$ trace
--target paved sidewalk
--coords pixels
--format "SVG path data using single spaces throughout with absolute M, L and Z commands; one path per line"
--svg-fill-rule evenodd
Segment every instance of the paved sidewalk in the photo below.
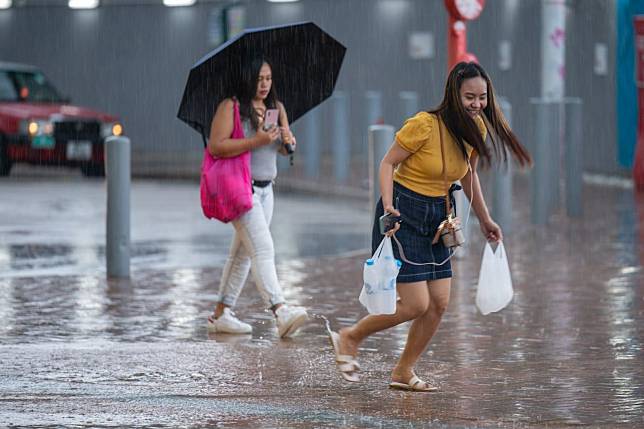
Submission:
M 273 224 L 280 276 L 289 301 L 309 307 L 313 317 L 300 334 L 289 340 L 278 340 L 271 314 L 264 309 L 252 284 L 247 284 L 236 310 L 239 316 L 253 325 L 253 336 L 208 335 L 205 325 L 230 239 L 230 227 L 206 221 L 200 216 L 195 183 L 136 181 L 132 192 L 132 278 L 128 281 L 106 281 L 104 270 L 104 187 L 102 182 L 64 176 L 47 179 L 18 177 L 0 180 L 0 396 L 0 425 L 92 427 L 363 428 L 494 427 L 644 427 L 644 246 L 644 203 L 636 201 L 631 190 L 593 186 L 585 188 L 584 219 L 574 222 L 558 214 L 548 229 L 530 226 L 525 187 L 517 186 L 515 222 L 522 229 L 506 236 L 512 270 L 516 297 L 502 313 L 482 317 L 473 304 L 483 243 L 473 224 L 467 252 L 455 262 L 455 279 L 451 302 L 436 338 L 417 366 L 418 374 L 440 385 L 440 392 L 432 394 L 404 393 L 387 389 L 389 373 L 405 341 L 406 325 L 370 337 L 361 348 L 362 382 L 348 385 L 338 376 L 325 332 L 325 319 L 336 329 L 366 315 L 357 300 L 370 229 L 367 201 L 279 195 Z

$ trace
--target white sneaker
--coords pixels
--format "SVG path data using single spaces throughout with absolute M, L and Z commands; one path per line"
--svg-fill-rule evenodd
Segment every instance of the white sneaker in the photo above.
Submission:
M 235 334 L 249 334 L 253 331 L 251 325 L 241 321 L 235 315 L 229 308 L 224 308 L 222 315 L 218 318 L 214 318 L 214 313 L 208 317 L 208 330 L 212 332 Z
M 305 309 L 301 307 L 283 305 L 275 311 L 279 337 L 283 338 L 291 335 L 307 321 L 308 315 Z

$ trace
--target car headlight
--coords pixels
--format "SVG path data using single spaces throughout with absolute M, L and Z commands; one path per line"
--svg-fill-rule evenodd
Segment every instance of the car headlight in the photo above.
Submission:
M 119 136 L 123 134 L 123 129 L 122 125 L 118 122 L 112 122 L 110 123 L 103 123 L 101 126 L 101 137 L 104 139 L 111 136 Z
M 21 127 L 22 133 L 27 134 L 31 137 L 42 135 L 49 136 L 53 135 L 54 126 L 52 122 L 47 120 L 27 120 L 22 122 Z

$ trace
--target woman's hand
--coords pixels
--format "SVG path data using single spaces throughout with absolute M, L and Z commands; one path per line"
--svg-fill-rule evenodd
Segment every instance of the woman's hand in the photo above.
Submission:
M 501 229 L 498 224 L 497 224 L 491 219 L 485 220 L 487 221 L 480 222 L 480 227 L 483 234 L 487 241 L 496 243 L 503 240 L 503 235 Z
M 395 217 L 399 217 L 400 216 L 400 212 L 391 205 L 386 205 L 385 207 L 384 205 L 384 210 L 385 214 L 388 213 Z M 393 228 L 386 232 L 385 231 L 385 236 L 390 237 L 392 237 L 400 228 L 400 222 L 396 222 Z
M 289 128 L 287 127 L 280 127 L 281 139 L 283 144 L 286 145 L 290 144 L 291 145 L 291 149 L 294 151 L 297 143 L 295 138 L 293 134 Z
M 258 128 L 254 138 L 255 138 L 258 146 L 264 146 L 272 143 L 276 141 L 280 135 L 280 131 L 278 127 L 273 127 L 266 131 L 260 126 Z

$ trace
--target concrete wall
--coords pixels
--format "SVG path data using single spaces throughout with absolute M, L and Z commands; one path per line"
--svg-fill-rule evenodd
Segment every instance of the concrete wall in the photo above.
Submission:
M 217 11 L 227 3 L 214 1 L 202 2 L 187 8 L 169 8 L 152 4 L 130 5 L 136 1 L 105 1 L 100 9 L 89 11 L 73 11 L 65 7 L 32 6 L 0 11 L 0 59 L 29 63 L 41 67 L 56 85 L 77 103 L 101 109 L 120 116 L 133 143 L 134 175 L 197 175 L 202 147 L 200 137 L 175 118 L 189 67 L 214 46 L 208 41 Z M 398 96 L 399 91 L 417 91 L 420 109 L 432 107 L 441 100 L 446 72 L 446 14 L 442 0 L 305 0 L 290 4 L 272 4 L 262 0 L 244 1 L 248 27 L 312 20 L 347 46 L 347 55 L 337 88 L 349 94 L 353 168 L 358 169 L 350 183 L 360 185 L 366 169 L 364 94 L 367 90 L 383 91 L 384 121 L 398 127 L 402 121 Z M 614 62 L 615 36 L 613 3 L 609 0 L 574 0 L 569 2 L 566 93 L 584 100 L 585 135 L 591 149 L 585 155 L 585 168 L 590 171 L 612 174 L 622 172 L 615 161 Z M 469 48 L 491 75 L 498 94 L 507 97 L 513 107 L 513 123 L 516 131 L 528 147 L 532 146 L 532 117 L 529 99 L 540 94 L 541 1 L 533 0 L 488 0 L 480 19 L 468 25 Z M 416 61 L 408 56 L 408 35 L 416 31 L 432 32 L 435 42 L 435 57 Z M 599 42 L 607 44 L 609 51 L 608 75 L 600 76 L 593 74 L 594 45 Z M 320 108 L 322 141 L 328 153 L 330 134 L 329 103 Z M 499 43 L 505 40 L 511 43 L 512 65 L 509 70 L 500 70 Z M 293 127 L 301 137 L 306 122 L 305 117 Z M 300 138 L 302 153 L 307 149 Z M 299 174 L 296 169 L 286 174 Z

